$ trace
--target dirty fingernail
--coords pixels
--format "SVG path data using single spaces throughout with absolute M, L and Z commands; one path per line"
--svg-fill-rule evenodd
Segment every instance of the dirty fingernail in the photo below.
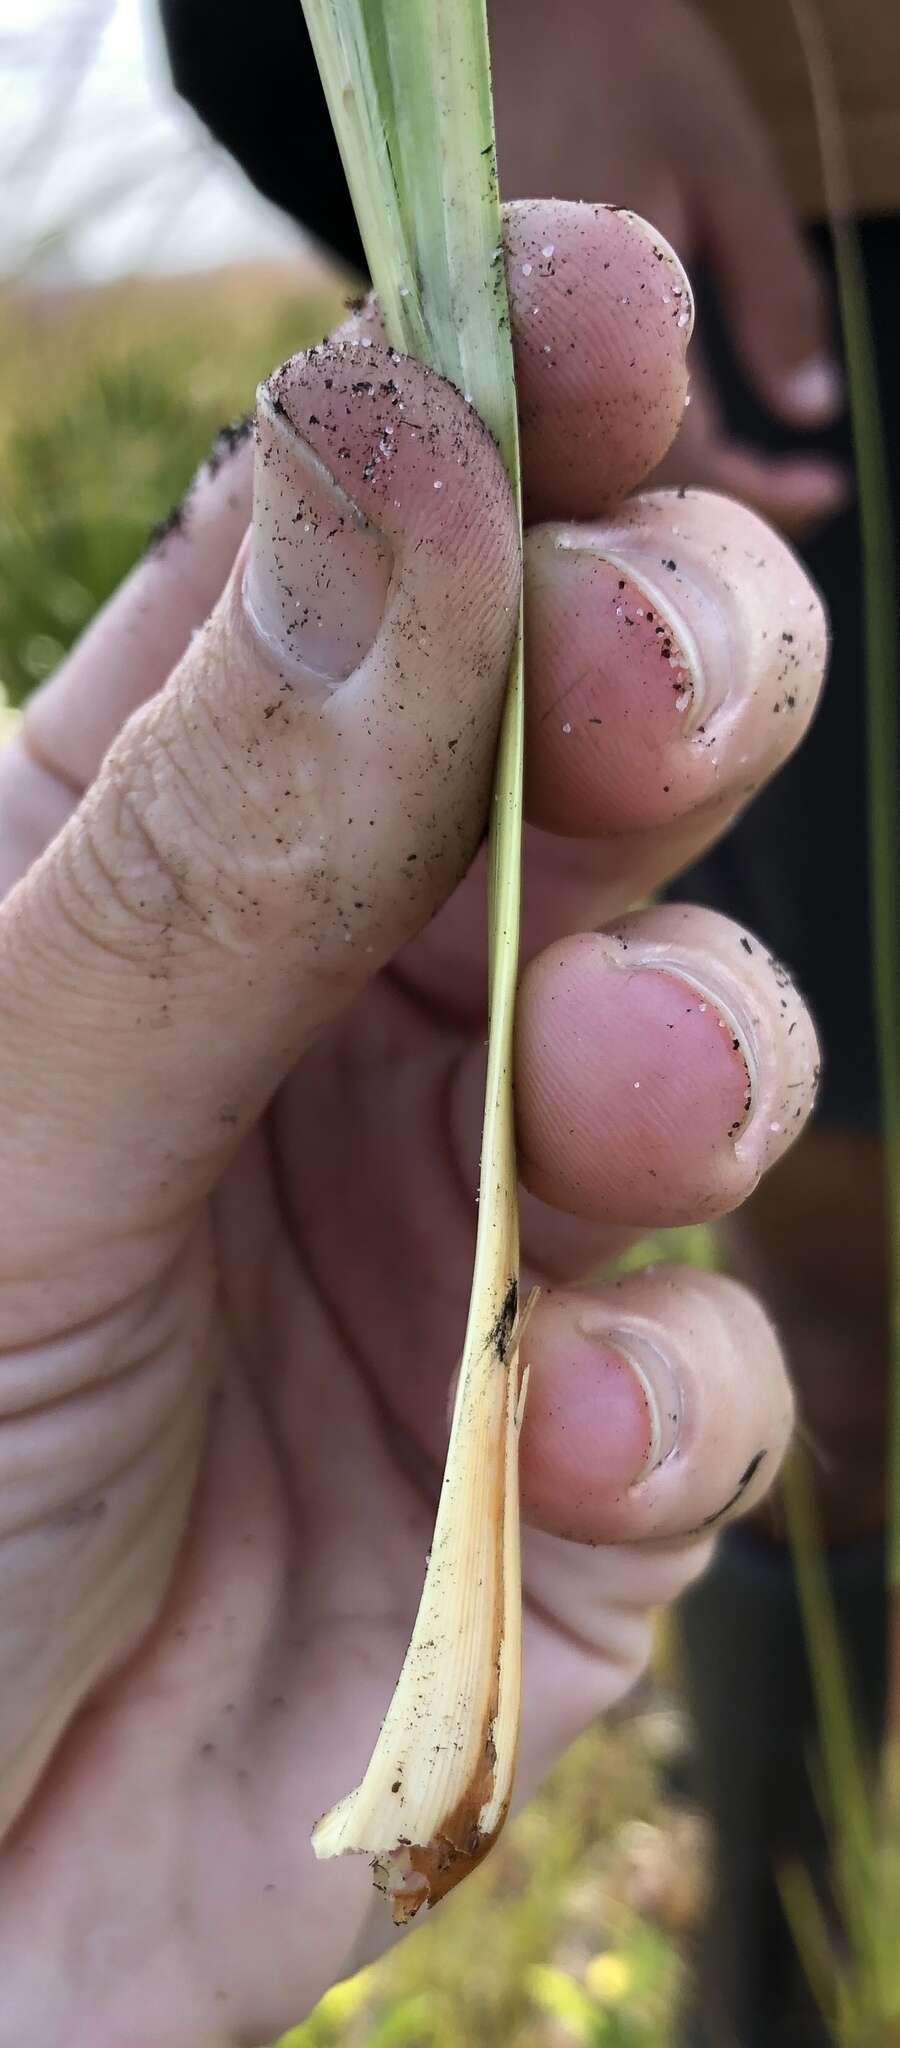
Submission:
M 675 1449 L 682 1421 L 682 1399 L 679 1379 L 671 1363 L 659 1346 L 643 1331 L 622 1327 L 613 1329 L 598 1315 L 586 1310 L 578 1319 L 578 1326 L 583 1335 L 598 1342 L 621 1358 L 637 1383 L 646 1412 L 648 1429 L 646 1450 L 640 1466 L 630 1483 L 635 1486 L 651 1475 Z
M 258 392 L 257 429 L 251 545 L 244 587 L 245 604 L 255 627 L 277 657 L 305 671 L 310 679 L 336 685 L 352 673 L 375 639 L 384 609 L 394 558 L 385 537 L 367 520 L 322 460 L 299 435 L 267 383 Z
M 696 1006 L 700 1014 L 710 1012 L 733 1053 L 743 1075 L 744 1097 L 743 1115 L 728 1130 L 728 1138 L 736 1143 L 746 1130 L 755 1113 L 761 1095 L 761 1056 L 754 1021 L 731 978 L 718 980 L 714 967 L 708 975 L 687 964 L 675 954 L 667 958 L 664 948 L 651 944 L 643 951 L 638 943 L 629 949 L 629 968 L 640 965 L 652 971 L 670 976 L 686 988 L 697 1001 Z
M 691 564 L 652 552 L 640 543 L 621 545 L 624 535 L 575 527 L 561 530 L 556 543 L 560 550 L 588 561 L 605 589 L 594 593 L 608 602 L 627 661 L 629 676 L 644 682 L 655 677 L 681 722 L 681 729 L 688 738 L 707 722 L 724 701 L 733 673 L 733 635 L 713 578 L 694 577 Z

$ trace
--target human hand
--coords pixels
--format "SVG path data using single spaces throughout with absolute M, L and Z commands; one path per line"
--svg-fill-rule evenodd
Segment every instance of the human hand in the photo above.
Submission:
M 261 392 L 253 533 L 245 545 L 252 451 L 246 439 L 199 477 L 184 513 L 34 701 L 0 768 L 7 897 L 0 911 L 3 1424 L 0 1428 L 0 2042 L 55 2048 L 231 2048 L 277 2035 L 385 1929 L 364 1863 L 314 1864 L 308 1838 L 316 1816 L 360 1775 L 401 1662 L 422 1581 L 470 1278 L 484 1033 L 483 823 L 513 618 L 519 556 L 510 493 L 492 441 L 453 388 L 375 343 L 363 320 L 352 342 L 287 363 Z M 802 1003 L 759 941 L 703 910 L 630 908 L 717 833 L 798 740 L 820 685 L 826 635 L 819 601 L 790 552 L 749 512 L 698 493 L 623 498 L 661 459 L 683 409 L 689 294 L 675 258 L 629 215 L 545 202 L 510 210 L 506 229 L 526 473 L 529 819 L 517 1081 L 526 1279 L 545 1289 L 522 1350 L 532 1373 L 522 1443 L 527 1659 L 521 1782 L 526 1790 L 585 1723 L 627 1690 L 646 1661 L 653 1608 L 677 1595 L 708 1558 L 712 1527 L 762 1494 L 790 1433 L 791 1399 L 775 1337 L 754 1299 L 724 1278 L 677 1269 L 581 1284 L 636 1229 L 710 1217 L 738 1204 L 803 1123 L 814 1091 L 815 1040 Z
M 678 0 L 610 0 L 557 0 L 551 9 L 540 0 L 493 0 L 491 21 L 501 172 L 505 192 L 551 190 L 568 199 L 598 192 L 652 220 L 689 265 L 705 264 L 721 296 L 733 349 L 753 390 L 771 413 L 801 432 L 829 424 L 842 407 L 841 377 L 833 357 L 823 280 L 791 210 L 760 119 L 746 97 L 723 46 L 693 7 Z M 711 487 L 739 498 L 791 533 L 802 533 L 846 499 L 849 479 L 835 459 L 801 448 L 777 456 L 736 440 L 725 422 L 710 373 L 694 348 L 691 369 L 690 409 L 657 481 Z

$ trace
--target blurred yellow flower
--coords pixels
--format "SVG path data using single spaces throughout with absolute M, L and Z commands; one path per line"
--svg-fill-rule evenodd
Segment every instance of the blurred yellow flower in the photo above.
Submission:
M 630 1959 L 620 1952 L 608 1951 L 592 1958 L 585 1969 L 585 1984 L 592 1997 L 605 2006 L 621 2005 L 632 1991 L 634 1983 L 634 1970 Z

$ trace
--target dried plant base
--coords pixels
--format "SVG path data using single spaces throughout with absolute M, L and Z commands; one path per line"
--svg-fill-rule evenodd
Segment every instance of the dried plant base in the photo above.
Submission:
M 524 1410 L 525 1378 L 518 1373 L 519 1344 L 534 1295 L 517 1321 L 517 1284 L 513 1278 L 481 1352 L 463 1363 L 456 1395 L 454 1421 L 429 1563 L 410 1647 L 369 1767 L 359 1787 L 322 1818 L 312 1836 L 317 1857 L 363 1852 L 372 1858 L 375 1885 L 390 1899 L 395 1924 L 404 1924 L 425 1905 L 433 1906 L 483 1860 L 503 1826 L 509 1808 L 516 1753 L 521 1683 L 521 1603 L 517 1443 Z

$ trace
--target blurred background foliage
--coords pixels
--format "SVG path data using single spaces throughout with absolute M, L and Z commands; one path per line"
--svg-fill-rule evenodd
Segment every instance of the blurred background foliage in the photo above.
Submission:
M 250 267 L 197 277 L 131 281 L 86 292 L 29 294 L 9 288 L 0 302 L 0 461 L 5 482 L 0 507 L 0 680 L 12 704 L 52 670 L 79 631 L 141 553 L 153 527 L 179 500 L 221 425 L 252 408 L 256 384 L 284 355 L 323 336 L 340 309 L 339 289 L 322 275 L 293 285 L 287 273 Z

